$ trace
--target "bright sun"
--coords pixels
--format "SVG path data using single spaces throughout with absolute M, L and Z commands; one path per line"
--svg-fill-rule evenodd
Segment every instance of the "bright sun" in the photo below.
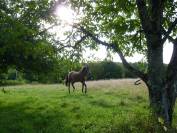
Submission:
M 74 14 L 73 10 L 70 9 L 70 8 L 63 5 L 59 5 L 56 9 L 55 13 L 57 17 L 59 17 L 60 20 L 66 24 L 72 24 L 74 20 Z

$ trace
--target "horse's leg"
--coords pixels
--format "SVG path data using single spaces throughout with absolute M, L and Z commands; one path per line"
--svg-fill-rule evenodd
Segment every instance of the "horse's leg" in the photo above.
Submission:
M 68 82 L 68 89 L 70 95 L 70 82 Z
M 85 95 L 87 92 L 87 86 L 85 82 L 85 80 L 83 83 L 85 87 Z
M 75 88 L 74 83 L 72 83 L 73 91 L 74 93 Z
M 83 92 L 84 86 L 84 82 L 82 82 L 82 94 Z

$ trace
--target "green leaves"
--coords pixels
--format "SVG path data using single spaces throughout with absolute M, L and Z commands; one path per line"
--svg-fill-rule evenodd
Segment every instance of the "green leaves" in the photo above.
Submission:
M 140 33 L 136 34 L 140 29 L 140 20 L 138 19 L 135 1 L 121 0 L 117 1 L 107 0 L 101 0 L 99 1 L 82 1 L 85 3 L 81 4 L 80 5 L 80 2 L 76 2 L 71 1 L 71 4 L 75 7 L 81 7 L 77 10 L 82 9 L 83 13 L 83 18 L 81 21 L 81 25 L 87 29 L 87 30 L 92 32 L 93 34 L 98 35 L 98 38 L 102 38 L 109 43 L 113 43 L 112 42 L 116 43 L 127 56 L 132 55 L 135 51 L 141 53 L 145 52 L 146 48 L 146 46 L 144 42 L 143 36 L 141 36 L 141 44 L 140 41 Z
M 45 22 L 49 22 L 53 18 L 49 14 L 50 8 L 52 6 L 48 0 L 38 0 L 34 1 L 18 0 L 14 0 L 12 1 L 2 1 L 0 4 L 1 7 L 0 12 L 0 60 L 1 60 L 0 64 L 0 68 L 4 70 L 11 66 L 16 66 L 16 68 L 21 70 L 24 69 L 26 70 L 29 69 L 33 71 L 45 71 L 51 70 L 53 66 L 52 66 L 55 61 L 55 49 L 48 40 L 49 34 L 45 31 L 41 33 L 42 27 L 42 23 L 41 21 Z M 45 70 L 40 68 L 45 66 Z
M 81 13 L 83 17 L 79 24 L 89 31 L 91 31 L 94 35 L 98 35 L 98 38 L 103 38 L 109 43 L 113 42 L 115 43 L 116 42 L 119 47 L 127 56 L 131 55 L 135 52 L 141 53 L 145 54 L 147 50 L 147 45 L 144 32 L 141 27 L 140 21 L 139 17 L 135 0 L 120 0 L 116 1 L 112 0 L 106 0 L 92 1 L 84 0 L 76 1 L 70 0 L 71 4 L 75 10 L 78 10 L 75 12 L 81 12 Z M 164 6 L 165 6 L 163 20 L 163 26 L 167 30 L 168 28 L 177 16 L 176 15 L 176 2 L 172 1 L 167 1 Z M 174 28 L 172 34 L 175 38 L 176 34 L 177 28 Z M 148 8 L 146 9 L 150 11 L 149 3 L 147 3 Z M 140 33 L 141 30 L 141 35 Z

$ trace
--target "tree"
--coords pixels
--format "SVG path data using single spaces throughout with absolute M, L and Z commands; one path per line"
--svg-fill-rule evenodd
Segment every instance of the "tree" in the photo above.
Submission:
M 19 71 L 30 74 L 32 78 L 34 75 L 45 74 L 54 71 L 55 67 L 59 66 L 59 63 L 62 64 L 60 60 L 63 58 L 67 58 L 68 56 L 72 56 L 73 60 L 79 55 L 73 55 L 73 53 L 76 54 L 76 52 L 71 52 L 73 49 L 67 50 L 63 49 L 72 46 L 64 45 L 60 42 L 56 40 L 55 36 L 50 32 L 47 31 L 60 23 L 56 21 L 56 19 L 54 15 L 54 11 L 56 7 L 60 2 L 55 1 L 43 0 L 1 0 L 0 3 L 0 61 L 1 59 L 0 66 L 0 73 L 7 73 L 9 68 L 14 68 Z M 1 76 L 0 80 L 4 78 Z M 51 25 L 48 28 L 47 25 Z
M 101 62 L 95 62 L 89 63 L 89 66 L 94 80 L 103 79 L 113 79 L 122 78 L 124 71 L 121 65 L 121 64 L 110 61 L 105 60 Z
M 18 0 L 10 1 L 2 0 L 0 3 L 1 8 L 0 11 L 0 46 L 1 44 L 0 51 L 0 68 L 2 71 L 6 71 L 10 66 L 16 66 L 17 69 L 32 69 L 34 68 L 39 70 L 39 67 L 41 67 L 41 65 L 46 65 L 51 63 L 52 58 L 52 52 L 54 52 L 54 47 L 50 46 L 49 41 L 45 38 L 49 35 L 46 32 L 40 33 L 42 24 L 41 22 L 42 20 L 47 22 L 52 20 L 50 16 L 49 18 L 49 14 L 48 11 L 50 7 L 49 4 L 45 3 L 48 1 L 30 1 Z M 34 59 L 36 62 L 36 64 L 34 64 Z M 30 65 L 31 67 L 28 66 Z
M 81 37 L 86 37 L 81 41 L 90 42 L 87 40 L 92 40 L 98 44 L 101 44 L 105 46 L 115 52 L 118 53 L 124 65 L 127 69 L 135 74 L 143 80 L 146 84 L 148 89 L 149 95 L 150 106 L 157 119 L 162 118 L 167 125 L 171 125 L 173 117 L 173 112 L 175 104 L 177 92 L 177 44 L 177 39 L 176 35 L 177 31 L 177 15 L 176 10 L 177 2 L 173 0 L 168 1 L 164 0 L 121 0 L 117 1 L 111 0 L 104 0 L 94 1 L 80 0 L 78 1 L 74 0 L 70 0 L 70 4 L 72 5 L 73 9 L 80 13 L 82 17 L 80 23 L 74 24 L 74 28 L 78 29 Z M 129 64 L 126 60 L 124 56 L 131 56 L 135 52 L 142 53 L 146 56 L 148 68 L 147 67 L 147 72 L 141 71 L 135 68 Z M 173 51 L 173 55 L 167 69 L 164 68 L 163 61 L 163 46 L 167 39 L 173 42 L 174 46 Z M 106 41 L 101 41 L 106 39 Z

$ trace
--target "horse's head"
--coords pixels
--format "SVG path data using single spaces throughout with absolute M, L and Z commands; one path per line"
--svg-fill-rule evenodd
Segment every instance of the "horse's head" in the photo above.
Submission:
M 85 64 L 82 69 L 82 73 L 86 75 L 89 71 L 89 68 L 87 64 Z
M 83 73 L 88 77 L 86 78 L 91 79 L 92 75 L 90 70 L 88 64 L 85 64 L 83 68 Z

